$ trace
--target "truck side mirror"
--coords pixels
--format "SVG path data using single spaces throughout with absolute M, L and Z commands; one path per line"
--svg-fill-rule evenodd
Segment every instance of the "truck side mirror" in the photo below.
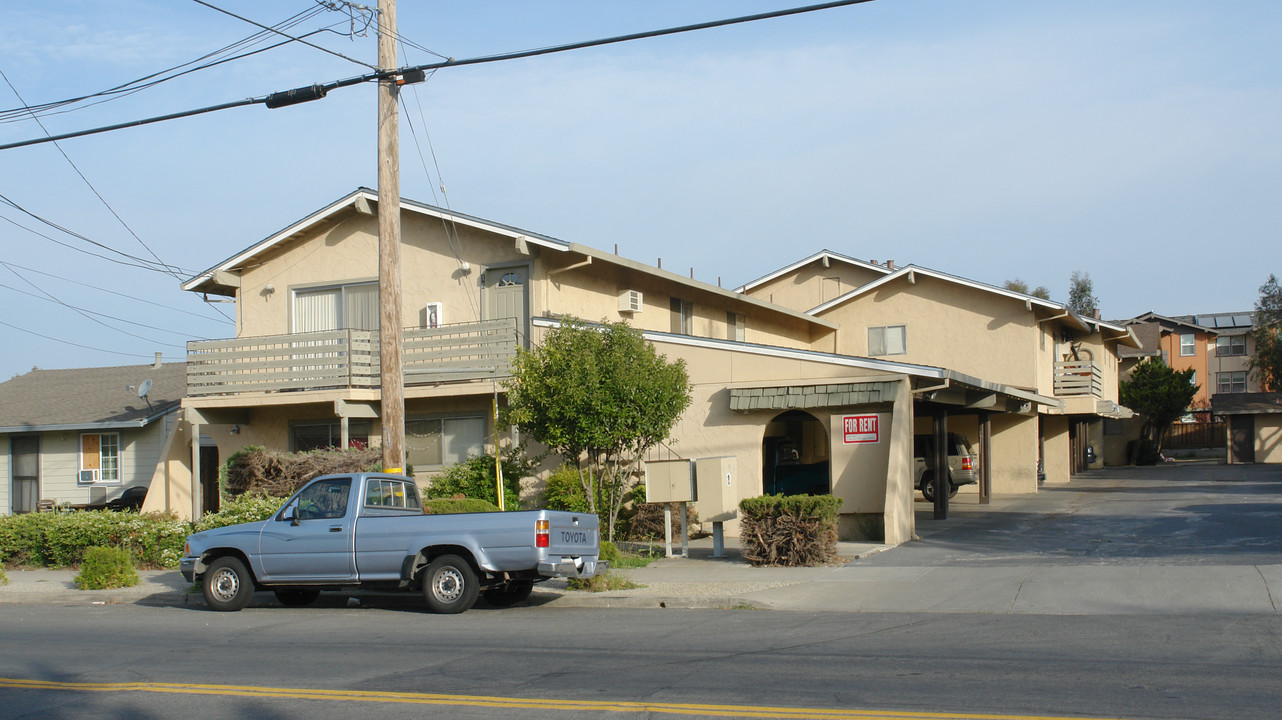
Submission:
M 290 521 L 292 526 L 299 526 L 301 521 L 299 507 L 296 503 L 287 512 L 287 517 Z

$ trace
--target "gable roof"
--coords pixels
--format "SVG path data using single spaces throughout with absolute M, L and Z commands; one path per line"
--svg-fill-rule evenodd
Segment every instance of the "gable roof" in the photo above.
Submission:
M 883 274 L 890 274 L 892 270 L 875 263 L 865 262 L 825 249 L 817 253 L 747 283 L 734 290 L 739 293 L 745 293 L 754 288 L 795 271 L 800 268 L 815 262 L 824 262 L 826 267 L 828 263 L 836 261 Z
M 457 223 L 559 252 L 580 254 L 598 262 L 607 263 L 669 282 L 680 284 L 739 303 L 750 305 L 830 330 L 838 327 L 835 323 L 755 298 L 589 247 L 431 205 L 401 198 L 400 208 L 453 223 Z M 378 200 L 377 191 L 362 187 L 307 216 L 184 282 L 181 286 L 183 290 L 228 296 L 235 296 L 235 287 L 224 277 L 253 261 L 264 253 L 301 237 L 318 225 L 335 220 L 359 209 L 375 206 Z
M 1174 317 L 1161 315 L 1151 311 L 1121 322 L 1127 326 L 1147 323 L 1154 323 L 1160 326 L 1170 326 L 1174 328 L 1181 328 L 1199 332 L 1209 333 L 1213 335 L 1217 332 L 1213 325 L 1207 326 L 1198 324 L 1193 316 Z
M 36 369 L 0 384 L 0 432 L 11 433 L 63 430 L 119 429 L 143 427 L 177 409 L 186 392 L 186 363 L 166 363 L 159 365 L 140 365 L 51 370 Z M 148 378 L 154 383 L 146 399 L 139 398 L 136 389 Z

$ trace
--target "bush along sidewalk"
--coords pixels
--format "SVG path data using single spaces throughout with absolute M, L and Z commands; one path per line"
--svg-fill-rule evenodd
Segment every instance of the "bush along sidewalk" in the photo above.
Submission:
M 118 548 L 90 547 L 85 550 L 81 571 L 74 579 L 75 586 L 83 590 L 98 590 L 137 586 L 139 577 L 133 566 L 130 554 L 125 550 Z
M 832 562 L 836 559 L 838 510 L 842 501 L 831 495 L 809 496 L 800 495 L 794 496 L 768 495 L 740 501 L 742 554 L 752 565 L 791 566 L 817 566 Z

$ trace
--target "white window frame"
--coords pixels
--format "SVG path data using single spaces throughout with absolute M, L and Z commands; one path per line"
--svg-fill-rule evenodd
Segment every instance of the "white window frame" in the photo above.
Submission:
M 868 326 L 868 357 L 873 357 L 897 355 L 903 355 L 907 353 L 906 342 L 906 325 L 889 325 L 885 326 Z M 898 349 L 894 349 L 890 341 L 890 331 L 898 331 L 899 340 Z
M 1182 333 L 1179 337 L 1180 357 L 1194 356 L 1196 353 L 1196 339 L 1194 333 Z
M 1245 371 L 1227 371 L 1217 373 L 1217 393 L 1223 393 L 1227 394 L 1236 393 L 1244 393 L 1247 389 L 1247 380 Z
M 80 484 L 120 485 L 123 449 L 119 432 L 109 433 L 81 433 L 79 441 L 79 473 L 93 472 L 93 479 L 87 483 L 83 478 L 87 477 L 82 474 Z M 98 451 L 92 465 L 86 463 L 85 439 L 92 436 L 98 438 Z
M 329 292 L 337 292 L 337 318 L 334 319 L 338 327 L 327 329 L 348 329 L 348 304 L 347 295 L 349 291 L 358 288 L 367 288 L 372 285 L 375 290 L 374 313 L 372 319 L 373 328 L 354 328 L 365 330 L 378 330 L 378 299 L 378 280 L 362 280 L 320 285 L 291 288 L 291 301 L 290 312 L 291 332 L 297 332 L 300 325 L 298 314 L 298 296 Z

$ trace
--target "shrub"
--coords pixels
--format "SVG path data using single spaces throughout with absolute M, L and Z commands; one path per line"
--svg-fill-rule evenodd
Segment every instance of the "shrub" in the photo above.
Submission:
M 578 469 L 568 464 L 560 467 L 547 478 L 545 482 L 542 504 L 547 509 L 586 513 L 590 511 L 590 505 L 580 478 Z
M 285 453 L 267 450 L 258 446 L 246 446 L 232 455 L 226 464 L 224 489 L 232 496 L 252 492 L 286 498 L 308 481 L 321 475 L 381 470 L 381 448 L 326 449 L 296 453 Z
M 424 514 L 453 514 L 483 512 L 498 512 L 499 508 L 490 501 L 476 498 L 437 498 L 424 501 Z
M 74 578 L 74 582 L 80 589 L 93 590 L 136 586 L 139 580 L 128 551 L 119 548 L 99 547 L 88 547 L 85 551 L 80 573 Z
M 739 505 L 741 512 L 741 541 L 743 556 L 754 565 L 812 566 L 830 562 L 836 557 L 837 517 L 841 500 L 831 495 L 809 496 L 766 495 L 742 500 Z
M 590 578 L 570 578 L 567 582 L 567 588 L 571 590 L 585 590 L 591 592 L 601 592 L 621 590 L 636 588 L 641 586 L 630 581 L 624 576 L 611 572 L 595 575 Z
M 6 573 L 3 568 L 0 568 L 0 586 L 8 585 L 9 579 Z
M 73 566 L 81 563 L 87 548 L 94 546 L 120 548 L 127 551 L 145 566 L 172 567 L 179 561 L 186 536 L 191 527 L 171 514 L 120 512 L 108 510 L 67 513 L 31 513 L 0 518 L 0 560 L 6 563 L 56 567 Z
M 496 487 L 494 454 L 483 454 L 446 468 L 442 474 L 432 479 L 426 493 L 428 498 L 450 498 L 458 495 L 485 500 L 497 506 L 498 502 Z M 520 480 L 534 473 L 536 464 L 523 458 L 522 452 L 518 447 L 502 453 L 501 462 L 504 484 L 504 507 L 514 511 L 520 508 Z
M 193 526 L 193 531 L 197 532 L 235 524 L 264 520 L 274 515 L 283 505 L 285 498 L 276 497 L 258 492 L 250 492 L 226 500 L 222 502 L 219 512 L 205 515 Z
M 648 503 L 640 502 L 635 505 L 628 525 L 628 535 L 630 539 L 642 542 L 661 541 L 664 537 L 664 509 L 667 503 Z M 693 505 L 687 505 L 687 531 L 692 536 L 697 533 L 696 527 L 699 523 L 697 511 Z M 679 506 L 671 515 L 671 536 L 675 540 L 681 537 L 681 517 Z

